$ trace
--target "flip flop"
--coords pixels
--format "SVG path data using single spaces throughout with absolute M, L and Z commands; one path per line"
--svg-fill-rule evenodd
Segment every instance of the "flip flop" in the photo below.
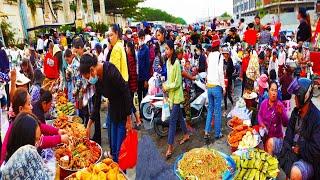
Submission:
M 172 156 L 173 152 L 172 151 L 170 152 L 167 151 L 165 157 L 166 155 L 166 160 L 170 159 Z
M 189 141 L 190 139 L 190 137 L 186 139 L 182 138 L 184 139 L 180 140 L 179 144 L 181 145 Z

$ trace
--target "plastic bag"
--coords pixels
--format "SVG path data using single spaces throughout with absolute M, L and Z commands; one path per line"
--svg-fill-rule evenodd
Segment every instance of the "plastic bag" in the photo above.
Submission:
M 168 102 L 164 102 L 162 108 L 162 115 L 161 119 L 163 122 L 167 120 L 170 116 L 170 108 Z
M 119 154 L 119 165 L 122 170 L 126 170 L 127 169 L 132 168 L 136 165 L 137 161 L 138 145 L 138 135 L 136 130 L 132 129 L 128 131 L 126 136 L 123 142 L 122 143 Z

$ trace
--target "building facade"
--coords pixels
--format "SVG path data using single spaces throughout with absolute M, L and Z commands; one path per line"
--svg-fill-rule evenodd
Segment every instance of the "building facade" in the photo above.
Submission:
M 297 11 L 300 7 L 304 7 L 308 10 L 314 10 L 315 6 L 316 0 L 233 0 L 233 14 L 235 15 L 237 19 L 241 17 L 252 16 L 256 15 L 261 9 L 267 14 L 277 14 L 289 12 L 293 12 Z

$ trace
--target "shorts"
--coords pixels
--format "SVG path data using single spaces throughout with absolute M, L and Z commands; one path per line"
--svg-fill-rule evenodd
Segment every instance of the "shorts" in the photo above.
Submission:
M 283 139 L 274 137 L 272 138 L 273 142 L 273 154 L 277 157 L 279 156 L 282 148 L 283 143 Z
M 312 178 L 314 174 L 314 170 L 312 165 L 308 163 L 303 160 L 298 160 L 300 161 L 294 162 L 293 166 L 296 166 L 300 171 L 302 176 L 302 180 L 307 180 Z

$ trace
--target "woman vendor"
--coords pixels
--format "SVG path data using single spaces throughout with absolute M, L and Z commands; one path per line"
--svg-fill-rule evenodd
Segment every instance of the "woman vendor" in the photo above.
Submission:
M 264 142 L 265 147 L 265 151 L 272 155 L 276 155 L 280 152 L 282 145 L 284 135 L 283 131 L 282 126 L 286 127 L 288 123 L 288 117 L 285 111 L 284 105 L 283 105 L 281 101 L 279 101 L 277 97 L 278 95 L 278 85 L 276 82 L 272 81 L 269 85 L 269 98 L 264 100 L 261 104 L 259 109 L 258 118 L 259 125 L 266 128 L 267 132 L 266 138 Z

